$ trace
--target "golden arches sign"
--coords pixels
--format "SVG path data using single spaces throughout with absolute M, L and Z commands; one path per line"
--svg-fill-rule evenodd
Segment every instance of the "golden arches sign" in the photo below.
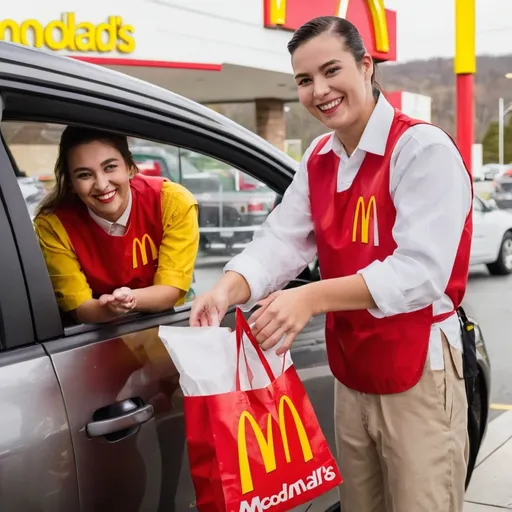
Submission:
M 374 30 L 376 50 L 383 53 L 388 53 L 390 49 L 390 45 L 384 0 L 365 0 L 368 5 L 370 11 Z M 286 24 L 286 8 L 287 0 L 270 0 L 269 13 L 269 20 L 271 25 L 282 26 Z M 350 0 L 338 0 L 336 15 L 345 18 L 349 6 Z

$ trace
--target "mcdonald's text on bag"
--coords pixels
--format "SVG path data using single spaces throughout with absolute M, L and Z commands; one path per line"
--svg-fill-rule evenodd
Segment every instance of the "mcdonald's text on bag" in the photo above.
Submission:
M 267 417 L 266 437 L 253 416 L 245 410 L 240 417 L 238 425 L 238 448 L 241 488 L 243 496 L 255 490 L 250 467 L 247 443 L 247 432 L 246 427 L 248 423 L 252 429 L 263 460 L 264 469 L 267 474 L 271 473 L 277 469 L 272 424 L 273 420 L 270 412 Z M 336 478 L 336 472 L 332 466 L 321 466 L 313 471 L 307 478 L 288 483 L 284 483 L 280 492 L 274 495 L 265 497 L 256 496 L 252 497 L 251 501 L 245 500 L 240 503 L 240 512 L 260 512 L 290 500 L 295 497 L 317 488 L 325 481 L 329 482 Z M 303 459 L 305 463 L 310 461 L 314 458 L 309 440 L 302 421 L 294 404 L 288 396 L 284 395 L 280 398 L 278 408 L 278 422 L 286 463 L 291 463 L 291 458 L 285 419 L 285 405 L 293 420 L 302 451 Z
M 284 483 L 280 493 L 262 498 L 258 496 L 252 498 L 250 504 L 247 500 L 241 502 L 239 512 L 262 512 L 292 499 L 302 494 L 315 489 L 324 483 L 333 481 L 336 477 L 336 472 L 332 466 L 322 466 L 315 470 L 305 479 L 301 479 L 290 484 Z

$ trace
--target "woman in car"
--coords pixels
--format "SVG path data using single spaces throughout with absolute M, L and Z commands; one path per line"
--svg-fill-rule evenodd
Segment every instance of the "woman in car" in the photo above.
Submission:
M 69 126 L 62 133 L 55 170 L 56 185 L 42 202 L 35 219 L 35 226 L 59 306 L 64 313 L 70 312 L 78 323 L 98 323 L 107 322 L 131 312 L 159 312 L 171 308 L 182 301 L 191 284 L 199 237 L 197 203 L 193 195 L 180 185 L 160 178 L 141 176 L 131 156 L 126 136 L 92 129 Z
M 439 128 L 410 118 L 390 105 L 375 83 L 375 66 L 355 26 L 341 17 L 320 17 L 298 28 L 288 46 L 301 104 L 331 131 L 315 140 L 307 150 L 294 180 L 251 244 L 227 265 L 225 274 L 212 289 L 195 300 L 191 317 L 192 326 L 216 325 L 232 304 L 245 304 L 248 309 L 258 301 L 261 307 L 249 319 L 257 339 L 266 350 L 285 338 L 277 353 L 284 353 L 313 316 L 326 314 L 326 344 L 330 367 L 335 377 L 335 415 L 338 453 L 343 476 L 342 509 L 346 512 L 462 512 L 467 458 L 467 405 L 462 368 L 461 331 L 456 311 L 464 296 L 468 273 L 472 228 L 472 202 L 471 177 L 452 139 Z M 322 280 L 300 287 L 281 290 L 314 259 L 317 251 Z

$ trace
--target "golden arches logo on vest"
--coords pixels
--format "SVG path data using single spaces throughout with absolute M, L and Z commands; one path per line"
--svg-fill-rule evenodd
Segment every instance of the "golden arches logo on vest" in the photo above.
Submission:
M 246 428 L 247 424 L 251 427 L 256 439 L 257 444 L 262 457 L 265 470 L 267 474 L 276 470 L 277 466 L 274 443 L 272 424 L 272 417 L 269 412 L 267 419 L 267 427 L 265 436 L 253 416 L 245 410 L 240 417 L 238 427 L 238 453 L 242 494 L 246 494 L 253 491 L 254 487 L 251 470 L 249 463 L 249 457 L 247 439 L 247 432 Z M 302 450 L 302 453 L 305 463 L 313 459 L 312 449 L 302 421 L 291 399 L 287 396 L 282 396 L 279 402 L 278 411 L 278 417 L 279 429 L 283 445 L 286 462 L 289 463 L 291 459 L 285 420 L 285 407 L 286 405 L 292 417 L 298 436 Z
M 139 253 L 142 266 L 148 265 L 148 254 L 147 249 L 149 245 L 152 261 L 158 260 L 158 251 L 153 241 L 150 236 L 146 232 L 141 239 L 134 238 L 132 246 L 132 265 L 133 269 L 137 269 L 139 265 Z
M 369 244 L 369 239 L 370 221 L 373 221 L 373 244 L 375 247 L 379 246 L 378 217 L 378 212 L 375 197 L 372 195 L 367 202 L 365 200 L 363 196 L 359 196 L 356 206 L 354 214 L 352 236 L 352 242 L 356 242 L 359 238 L 362 244 Z M 358 236 L 359 233 L 360 239 Z

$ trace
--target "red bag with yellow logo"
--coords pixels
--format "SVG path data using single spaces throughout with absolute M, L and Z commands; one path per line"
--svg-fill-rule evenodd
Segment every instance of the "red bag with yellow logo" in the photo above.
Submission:
M 195 488 L 197 507 L 200 512 L 260 512 L 268 510 L 275 512 L 286 511 L 312 500 L 340 484 L 342 479 L 303 385 L 293 365 L 276 378 L 263 352 L 254 338 L 241 312 L 236 310 L 236 334 L 237 352 L 236 391 L 208 396 L 189 396 L 184 398 L 187 442 L 191 473 Z M 256 352 L 271 383 L 265 388 L 242 391 L 240 384 L 240 353 L 245 354 L 243 336 L 244 332 Z M 247 367 L 247 357 L 242 358 Z

